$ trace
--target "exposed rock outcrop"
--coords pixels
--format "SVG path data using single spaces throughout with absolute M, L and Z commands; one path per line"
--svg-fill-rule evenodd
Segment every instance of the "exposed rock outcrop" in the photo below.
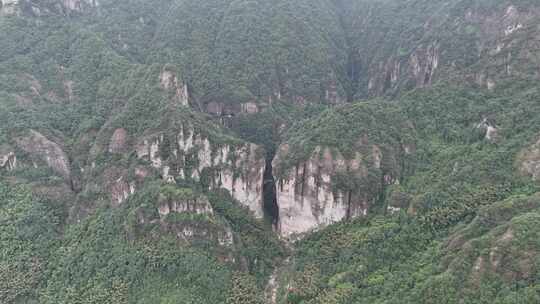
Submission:
M 109 152 L 112 153 L 121 153 L 125 152 L 127 141 L 128 136 L 127 131 L 123 128 L 119 128 L 114 131 L 114 132 L 111 138 L 109 146 Z
M 448 2 L 448 7 L 455 6 L 454 13 L 442 15 L 419 15 L 416 22 L 423 22 L 424 31 L 416 31 L 409 42 L 400 41 L 385 52 L 377 53 L 370 52 L 372 43 L 367 43 L 363 54 L 367 76 L 366 87 L 361 87 L 359 91 L 366 92 L 368 96 L 376 96 L 395 92 L 401 88 L 427 87 L 439 80 L 452 81 L 465 81 L 492 90 L 496 88 L 501 81 L 510 76 L 531 76 L 537 79 L 539 75 L 536 71 L 531 73 L 528 68 L 534 61 L 531 51 L 525 51 L 538 43 L 538 31 L 536 25 L 540 11 L 537 5 L 510 4 L 506 6 L 494 5 L 488 9 L 472 6 L 465 8 L 458 1 L 454 3 Z M 361 22 L 368 24 L 373 21 L 370 15 L 363 16 L 359 12 Z M 389 48 L 389 42 L 385 39 L 381 39 L 382 47 Z M 373 27 L 371 31 L 376 36 L 381 28 Z M 441 40 L 441 32 L 449 38 Z
M 158 212 L 162 229 L 173 232 L 179 239 L 190 242 L 192 241 L 209 240 L 215 241 L 218 245 L 228 247 L 234 245 L 234 239 L 232 231 L 228 224 L 216 220 L 213 209 L 207 197 L 203 195 L 194 194 L 190 189 L 178 189 L 172 186 L 160 194 L 158 200 Z
M 89 7 L 97 7 L 100 3 L 96 0 L 63 0 L 63 7 L 66 9 L 73 11 L 81 12 L 84 8 Z
M 235 142 L 219 144 L 214 144 L 206 137 L 197 132 L 192 127 L 185 127 L 173 136 L 160 133 L 149 135 L 139 140 L 135 148 L 138 158 L 148 160 L 153 167 L 160 170 L 164 181 L 173 182 L 178 179 L 191 179 L 199 181 L 210 188 L 223 188 L 229 191 L 233 197 L 250 209 L 256 217 L 262 217 L 262 190 L 265 162 L 263 149 L 253 144 Z
M 130 195 L 134 194 L 136 189 L 135 182 L 128 182 L 123 175 L 118 178 L 111 183 L 110 182 L 109 190 L 111 194 L 111 197 L 113 205 L 119 205 L 129 198 Z
M 18 13 L 18 10 L 19 0 L 0 0 L 0 16 L 4 15 L 13 15 Z
M 254 102 L 247 102 L 236 104 L 238 103 L 229 103 L 217 102 L 213 101 L 208 103 L 205 107 L 205 111 L 215 117 L 230 117 L 234 116 L 238 114 L 255 114 L 261 111 L 261 105 Z
M 169 92 L 171 92 L 172 96 L 172 101 L 176 104 L 184 106 L 189 106 L 189 95 L 188 86 L 184 81 L 179 80 L 175 72 L 165 67 L 161 72 L 159 77 L 160 83 L 161 88 Z
M 29 135 L 15 139 L 18 147 L 30 155 L 35 160 L 39 160 L 44 162 L 56 173 L 63 177 L 66 181 L 70 181 L 71 172 L 69 159 L 67 155 L 63 150 L 60 145 L 48 139 L 40 133 L 34 130 L 29 130 Z
M 161 217 L 165 217 L 171 213 L 191 213 L 201 215 L 207 215 L 211 216 L 214 212 L 210 203 L 205 196 L 193 197 L 189 197 L 178 199 L 171 200 L 162 195 L 161 195 L 159 199 L 159 205 L 158 210 Z
M 432 84 L 435 73 L 439 65 L 440 48 L 439 43 L 435 42 L 426 48 L 421 47 L 414 52 L 411 56 L 409 60 L 409 67 L 414 78 L 416 82 L 416 87 L 421 87 L 428 86 Z M 397 80 L 393 82 L 397 82 Z
M 489 120 L 488 118 L 484 118 L 483 121 L 476 126 L 477 129 L 483 132 L 484 136 L 484 139 L 490 142 L 496 142 L 498 138 L 499 129 L 498 128 L 493 121 Z
M 416 87 L 420 88 L 430 86 L 434 80 L 439 67 L 441 54 L 440 45 L 437 41 L 426 46 L 422 45 L 417 46 L 415 50 L 407 57 L 403 56 L 392 56 L 384 61 L 371 65 L 369 73 L 370 76 L 367 88 L 367 94 L 373 96 L 382 95 L 395 89 L 404 83 L 412 84 Z
M 342 154 L 327 147 L 317 147 L 307 160 L 299 162 L 290 167 L 286 164 L 290 147 L 286 144 L 281 146 L 273 162 L 274 174 L 278 179 L 276 183 L 277 193 L 277 203 L 279 207 L 279 221 L 278 228 L 282 236 L 289 237 L 307 232 L 346 219 L 367 215 L 371 207 L 386 185 L 399 183 L 398 177 L 399 171 L 397 161 L 398 154 L 405 151 L 394 151 L 389 149 L 383 153 L 382 149 L 376 145 L 363 146 L 362 152 L 356 152 L 352 158 L 346 159 Z
M 243 113 L 250 114 L 254 114 L 259 112 L 259 107 L 256 103 L 252 102 L 241 103 L 241 112 Z
M 0 169 L 5 169 L 9 171 L 10 171 L 14 170 L 17 166 L 17 158 L 14 152 L 13 151 L 9 151 L 3 152 L 0 150 Z

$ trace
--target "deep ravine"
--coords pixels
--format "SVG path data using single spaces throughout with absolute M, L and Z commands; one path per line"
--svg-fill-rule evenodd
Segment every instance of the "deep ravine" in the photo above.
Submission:
M 277 231 L 278 226 L 279 222 L 279 208 L 277 200 L 275 179 L 273 175 L 272 161 L 274 154 L 269 152 L 266 158 L 266 165 L 264 174 L 263 179 L 263 208 L 265 216 L 272 224 L 273 228 Z

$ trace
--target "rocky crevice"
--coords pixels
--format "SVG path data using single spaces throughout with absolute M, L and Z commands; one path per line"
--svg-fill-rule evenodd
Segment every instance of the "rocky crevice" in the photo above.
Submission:
M 339 19 L 339 23 L 344 39 L 344 48 L 346 53 L 345 60 L 342 65 L 338 65 L 337 70 L 338 78 L 341 85 L 345 92 L 346 102 L 350 103 L 354 101 L 360 89 L 360 82 L 362 75 L 362 63 L 359 50 L 358 43 L 354 37 L 354 18 L 352 18 L 346 4 L 341 0 L 334 1 L 335 11 Z
M 273 153 L 268 153 L 265 162 L 265 169 L 263 179 L 263 209 L 265 217 L 269 220 L 276 231 L 278 230 L 279 220 L 279 207 L 277 199 L 276 184 L 273 172 L 272 162 L 274 155 Z

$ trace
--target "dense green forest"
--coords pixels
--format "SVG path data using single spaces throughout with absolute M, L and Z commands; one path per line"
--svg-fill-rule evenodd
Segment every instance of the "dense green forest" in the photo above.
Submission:
M 540 303 L 540 33 L 540 4 L 531 0 L 115 0 L 0 0 L 0 304 L 48 303 L 205 303 L 249 304 L 442 303 Z

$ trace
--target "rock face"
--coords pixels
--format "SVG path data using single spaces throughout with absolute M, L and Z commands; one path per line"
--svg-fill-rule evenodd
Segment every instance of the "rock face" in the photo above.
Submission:
M 191 213 L 201 215 L 207 215 L 211 216 L 214 213 L 211 205 L 207 198 L 204 196 L 195 197 L 171 200 L 162 195 L 159 199 L 159 205 L 158 210 L 161 217 L 165 217 L 171 213 Z
M 260 105 L 255 102 L 248 102 L 237 104 L 233 104 L 213 101 L 208 103 L 205 107 L 205 111 L 215 117 L 230 117 L 234 116 L 238 114 L 255 114 L 261 112 Z
M 276 183 L 277 201 L 279 209 L 279 220 L 278 229 L 283 237 L 290 237 L 296 234 L 301 234 L 346 219 L 367 215 L 371 207 L 385 186 L 399 182 L 398 177 L 399 170 L 388 169 L 392 167 L 397 169 L 397 159 L 398 151 L 388 151 L 384 152 L 376 145 L 371 145 L 362 152 L 356 152 L 352 158 L 346 159 L 338 152 L 326 147 L 317 147 L 308 159 L 287 168 L 284 163 L 291 148 L 286 144 L 281 146 L 279 151 L 273 161 L 274 175 L 277 179 Z M 383 163 L 389 164 L 388 168 L 383 167 Z
M 248 102 L 241 104 L 241 112 L 244 113 L 250 114 L 254 114 L 259 112 L 259 108 L 257 104 L 253 102 Z
M 10 171 L 14 170 L 17 166 L 17 158 L 14 151 L 9 147 L 0 147 L 0 169 L 4 169 Z
M 30 130 L 28 136 L 15 139 L 18 147 L 30 155 L 33 159 L 43 161 L 56 173 L 63 177 L 67 181 L 69 181 L 71 176 L 70 169 L 70 162 L 67 155 L 58 144 L 48 139 L 40 133 L 34 130 Z
M 367 69 L 367 88 L 360 88 L 360 92 L 367 90 L 367 96 L 376 96 L 402 88 L 426 87 L 457 72 L 462 75 L 461 79 L 488 89 L 494 89 L 499 81 L 509 76 L 527 74 L 527 64 L 521 64 L 520 61 L 527 62 L 533 59 L 528 51 L 515 52 L 516 49 L 530 49 L 529 45 L 537 41 L 538 31 L 535 25 L 538 21 L 539 10 L 537 5 L 510 4 L 506 6 L 494 6 L 488 9 L 473 6 L 456 8 L 464 4 L 458 1 L 450 2 L 446 5 L 456 7 L 455 13 L 440 15 L 421 15 L 417 21 L 423 23 L 423 30 L 417 31 L 407 48 L 400 44 L 393 45 L 392 50 L 386 53 L 372 52 L 371 43 L 366 43 L 364 53 Z M 373 21 L 370 14 L 363 16 L 360 11 L 360 23 L 367 24 Z M 446 32 L 453 33 L 450 39 L 441 39 L 439 34 Z M 378 35 L 380 28 L 375 26 L 367 29 L 373 31 L 373 35 Z M 388 47 L 388 40 L 380 39 L 385 43 L 384 47 Z M 536 72 L 530 76 L 539 77 Z M 455 48 L 456 45 L 468 47 Z M 389 2 L 389 6 L 396 5 Z
M 440 52 L 438 43 L 434 43 L 424 49 L 420 48 L 414 52 L 411 56 L 409 60 L 409 65 L 410 71 L 414 77 L 417 87 L 422 87 L 426 86 L 431 85 L 433 80 L 434 76 L 439 64 L 439 60 Z M 398 68 L 399 71 L 399 65 Z
M 121 204 L 128 199 L 130 195 L 134 194 L 136 189 L 135 182 L 128 182 L 123 175 L 121 176 L 109 184 L 109 191 L 111 195 L 112 203 L 117 206 Z
M 520 153 L 518 157 L 519 169 L 522 174 L 531 178 L 536 181 L 540 181 L 540 136 L 536 142 L 536 143 L 526 148 Z
M 17 159 L 15 154 L 12 152 L 8 153 L 8 154 L 0 156 L 0 168 L 5 168 L 9 171 L 10 171 L 16 168 L 17 163 Z
M 122 128 L 117 128 L 114 132 L 112 137 L 111 138 L 109 146 L 109 152 L 112 153 L 123 153 L 126 148 L 126 144 L 128 135 L 126 130 Z
M 295 166 L 285 178 L 280 179 L 277 183 L 277 201 L 279 209 L 279 229 L 282 235 L 287 236 L 296 233 L 303 233 L 318 227 L 328 225 L 346 218 L 351 212 L 347 197 L 342 192 L 334 193 L 331 182 L 333 174 L 338 170 L 346 170 L 347 165 L 343 159 L 339 159 L 335 163 L 329 150 L 325 149 L 322 157 L 319 156 L 320 146 L 308 160 Z M 288 147 L 283 146 L 273 163 L 273 168 L 279 168 L 280 158 L 287 153 Z M 367 211 L 367 206 L 358 206 L 357 212 L 363 213 Z M 279 176 L 280 172 L 274 172 L 275 176 Z
M 180 80 L 178 78 L 175 72 L 172 71 L 165 68 L 165 69 L 161 71 L 159 79 L 161 88 L 167 91 L 172 93 L 172 99 L 174 103 L 184 106 L 189 106 L 189 93 L 187 84 Z
M 497 127 L 494 122 L 493 122 L 486 118 L 484 118 L 482 122 L 475 127 L 485 133 L 484 138 L 484 139 L 490 142 L 496 142 L 498 138 L 499 129 Z
M 158 212 L 162 229 L 173 232 L 179 239 L 190 242 L 192 241 L 211 240 L 222 246 L 228 247 L 234 245 L 234 239 L 232 231 L 228 225 L 216 220 L 214 215 L 214 211 L 207 197 L 203 195 L 196 195 L 189 189 L 184 189 L 170 188 L 175 189 L 167 193 L 160 193 L 158 200 Z
M 139 141 L 135 148 L 138 158 L 148 160 L 152 167 L 160 170 L 164 180 L 168 182 L 174 182 L 178 179 L 191 179 L 202 183 L 211 189 L 223 188 L 229 191 L 233 197 L 246 206 L 259 218 L 263 216 L 262 201 L 262 189 L 265 166 L 264 153 L 263 149 L 254 144 L 240 143 L 234 143 L 214 144 L 206 137 L 197 132 L 192 127 L 184 127 L 175 135 L 159 133 L 146 136 Z
M 64 8 L 65 8 L 72 11 L 76 11 L 80 12 L 81 11 L 86 7 L 97 7 L 99 4 L 97 0 L 63 0 L 63 4 Z
M 19 0 L 0 0 L 0 16 L 5 15 L 12 15 L 17 13 L 18 12 L 18 8 Z

